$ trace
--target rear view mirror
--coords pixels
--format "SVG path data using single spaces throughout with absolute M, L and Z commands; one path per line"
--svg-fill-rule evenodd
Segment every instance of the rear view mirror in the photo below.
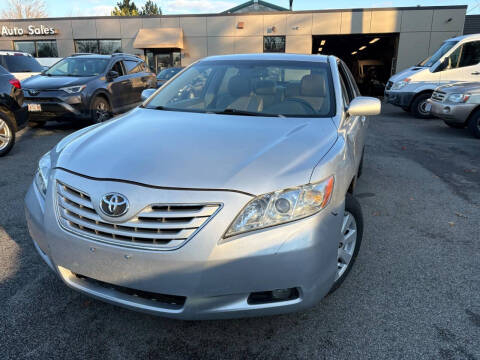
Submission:
M 157 89 L 146 89 L 142 91 L 141 96 L 141 100 L 142 102 L 148 99 L 156 90 Z
M 350 116 L 362 116 L 375 115 L 379 115 L 381 111 L 381 103 L 379 99 L 371 97 L 366 97 L 360 96 L 355 98 L 351 101 L 347 111 Z

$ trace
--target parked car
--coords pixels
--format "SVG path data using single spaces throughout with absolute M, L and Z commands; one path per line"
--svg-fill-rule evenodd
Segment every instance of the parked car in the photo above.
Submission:
M 43 69 L 41 65 L 38 62 L 31 54 L 23 52 L 15 51 L 8 51 L 0 50 L 0 66 L 4 67 L 7 71 L 11 73 L 15 78 L 21 81 L 32 76 L 39 74 Z
M 23 90 L 22 92 L 20 81 L 7 71 L 4 67 L 0 66 L 0 157 L 6 155 L 13 147 L 15 143 L 15 133 L 25 127 L 28 119 L 28 115 L 25 106 L 23 106 Z
M 168 68 L 164 69 L 159 73 L 157 75 L 157 87 L 159 87 L 166 83 L 166 82 L 182 70 L 183 70 L 183 67 L 171 67 L 173 68 Z
M 87 119 L 94 123 L 102 122 L 110 118 L 112 114 L 124 112 L 140 104 L 142 90 L 149 88 L 156 88 L 156 80 L 155 75 L 149 71 L 144 61 L 135 56 L 126 54 L 101 55 L 89 54 L 81 54 L 64 58 L 42 73 L 26 80 L 22 84 L 25 91 L 25 100 L 28 105 L 31 123 L 39 126 L 49 120 L 64 120 Z
M 389 80 L 385 89 L 385 97 L 389 103 L 401 107 L 405 110 L 410 112 L 415 116 L 421 118 L 428 118 L 432 116 L 427 108 L 427 101 L 431 96 L 434 90 L 440 85 L 464 81 L 472 82 L 480 79 L 480 34 L 473 34 L 453 38 L 446 41 L 441 46 L 434 54 L 417 65 L 393 75 Z
M 434 92 L 428 101 L 427 110 L 430 110 L 433 115 L 443 120 L 449 126 L 455 128 L 464 128 L 467 126 L 471 133 L 478 138 L 480 138 L 480 82 L 466 82 L 446 85 L 438 87 Z
M 353 194 L 362 163 L 368 116 L 380 113 L 379 99 L 361 97 L 351 74 L 343 62 L 332 56 L 281 54 L 251 54 L 209 57 L 193 64 L 148 98 L 140 107 L 112 121 L 83 129 L 68 136 L 40 159 L 37 174 L 26 196 L 26 212 L 29 229 L 40 256 L 69 287 L 100 299 L 136 310 L 175 318 L 192 319 L 223 318 L 283 313 L 312 306 L 342 283 L 352 266 L 362 241 L 363 221 L 360 205 Z M 204 89 L 193 98 L 177 97 L 186 85 L 201 82 Z

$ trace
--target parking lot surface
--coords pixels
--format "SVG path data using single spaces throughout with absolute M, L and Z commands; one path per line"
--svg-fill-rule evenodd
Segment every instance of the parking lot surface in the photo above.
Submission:
M 302 358 L 372 359 L 480 359 L 480 142 L 464 130 L 450 129 L 439 120 L 419 120 L 408 116 L 400 109 L 384 106 L 383 115 L 371 119 L 367 142 L 363 177 L 359 180 L 357 195 L 363 207 L 365 227 L 362 247 L 353 269 L 341 288 L 307 311 L 280 316 L 222 321 L 188 322 L 159 318 L 127 310 L 95 300 L 69 289 L 50 270 L 37 254 L 27 231 L 23 208 L 23 198 L 35 172 L 38 159 L 63 137 L 77 128 L 69 124 L 50 124 L 42 129 L 23 130 L 12 153 L 0 161 L 0 359 L 164 359 L 187 358 Z

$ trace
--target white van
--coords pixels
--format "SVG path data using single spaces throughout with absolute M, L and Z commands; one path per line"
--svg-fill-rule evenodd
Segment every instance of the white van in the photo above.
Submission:
M 431 117 L 430 110 L 430 106 L 427 102 L 436 87 L 442 84 L 465 81 L 480 81 L 480 34 L 472 34 L 449 39 L 445 41 L 442 45 L 434 54 L 417 65 L 402 71 L 392 76 L 387 83 L 385 90 L 385 97 L 387 102 L 400 107 L 407 111 L 411 111 L 414 116 L 421 118 L 427 118 Z

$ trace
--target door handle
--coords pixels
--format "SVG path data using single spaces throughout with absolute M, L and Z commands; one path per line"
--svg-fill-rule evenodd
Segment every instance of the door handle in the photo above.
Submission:
M 475 71 L 470 74 L 472 75 L 480 75 L 480 72 L 479 71 Z

